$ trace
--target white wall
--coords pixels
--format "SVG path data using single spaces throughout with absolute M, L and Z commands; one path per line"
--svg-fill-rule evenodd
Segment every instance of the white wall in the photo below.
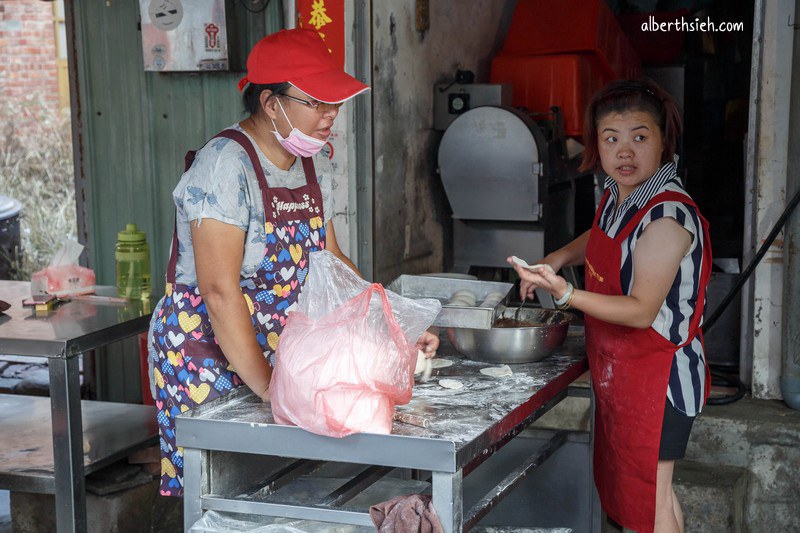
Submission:
M 745 199 L 746 203 L 744 264 L 748 263 L 780 216 L 786 204 L 787 167 L 794 29 L 789 22 L 795 20 L 795 0 L 758 0 L 755 5 L 754 40 L 751 85 Z M 783 237 L 780 233 L 755 271 L 747 288 L 743 293 L 744 311 L 742 325 L 742 359 L 740 367 L 743 380 L 751 384 L 753 397 L 773 400 L 781 397 L 779 384 L 782 350 L 783 275 L 784 267 Z

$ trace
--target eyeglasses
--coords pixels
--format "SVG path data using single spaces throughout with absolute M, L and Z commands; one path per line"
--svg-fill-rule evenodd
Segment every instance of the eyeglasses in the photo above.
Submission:
M 305 105 L 315 110 L 319 111 L 338 110 L 343 104 L 343 102 L 335 103 L 328 103 L 322 102 L 315 100 L 307 100 L 299 98 L 286 94 L 277 95 L 297 102 Z

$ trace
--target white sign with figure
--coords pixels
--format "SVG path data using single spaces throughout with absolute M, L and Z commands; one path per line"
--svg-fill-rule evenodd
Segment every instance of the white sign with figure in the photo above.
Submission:
M 224 0 L 139 0 L 140 6 L 144 69 L 148 71 L 211 71 L 228 70 L 228 49 Z

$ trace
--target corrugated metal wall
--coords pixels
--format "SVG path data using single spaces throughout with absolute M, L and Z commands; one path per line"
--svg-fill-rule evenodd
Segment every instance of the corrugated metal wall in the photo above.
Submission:
M 151 248 L 153 283 L 156 294 L 161 293 L 173 227 L 174 209 L 170 195 L 182 172 L 184 152 L 196 148 L 222 128 L 244 118 L 237 86 L 242 71 L 206 73 L 157 73 L 144 71 L 141 35 L 139 28 L 139 2 L 131 0 L 73 2 L 78 80 L 78 109 L 73 110 L 79 133 L 75 140 L 79 156 L 77 184 L 79 231 L 87 247 L 89 265 L 96 271 L 98 283 L 112 285 L 115 281 L 114 248 L 118 232 L 129 222 L 135 223 L 146 232 Z M 248 12 L 239 0 L 228 0 L 229 46 L 235 65 L 243 67 L 247 52 L 258 39 L 279 29 L 282 24 L 281 1 L 273 0 L 262 13 Z M 138 397 L 138 368 L 134 343 L 129 341 L 110 348 L 113 357 L 98 357 L 99 395 L 106 399 L 124 401 Z M 187 10 L 192 2 L 183 2 Z
M 199 145 L 220 129 L 244 117 L 236 84 L 241 72 L 197 73 L 157 73 L 144 71 L 139 26 L 139 2 L 129 1 L 75 2 L 79 84 L 83 195 L 83 218 L 90 265 L 94 268 L 101 283 L 114 283 L 114 248 L 117 233 L 128 222 L 135 222 L 146 231 L 153 253 L 153 273 L 160 279 L 166 264 L 172 231 L 173 207 L 170 195 L 180 176 L 185 151 Z M 233 26 L 242 30 L 229 36 L 230 46 L 240 59 L 259 38 L 280 28 L 280 2 L 273 1 L 264 13 L 250 13 L 238 1 L 229 3 L 229 17 L 233 14 Z

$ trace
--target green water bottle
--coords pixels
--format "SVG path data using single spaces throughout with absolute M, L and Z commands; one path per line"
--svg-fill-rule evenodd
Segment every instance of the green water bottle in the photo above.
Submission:
M 150 251 L 146 239 L 145 233 L 137 228 L 135 224 L 127 224 L 125 230 L 118 233 L 118 241 L 115 247 L 116 271 L 116 284 L 118 296 L 134 299 L 150 300 Z

